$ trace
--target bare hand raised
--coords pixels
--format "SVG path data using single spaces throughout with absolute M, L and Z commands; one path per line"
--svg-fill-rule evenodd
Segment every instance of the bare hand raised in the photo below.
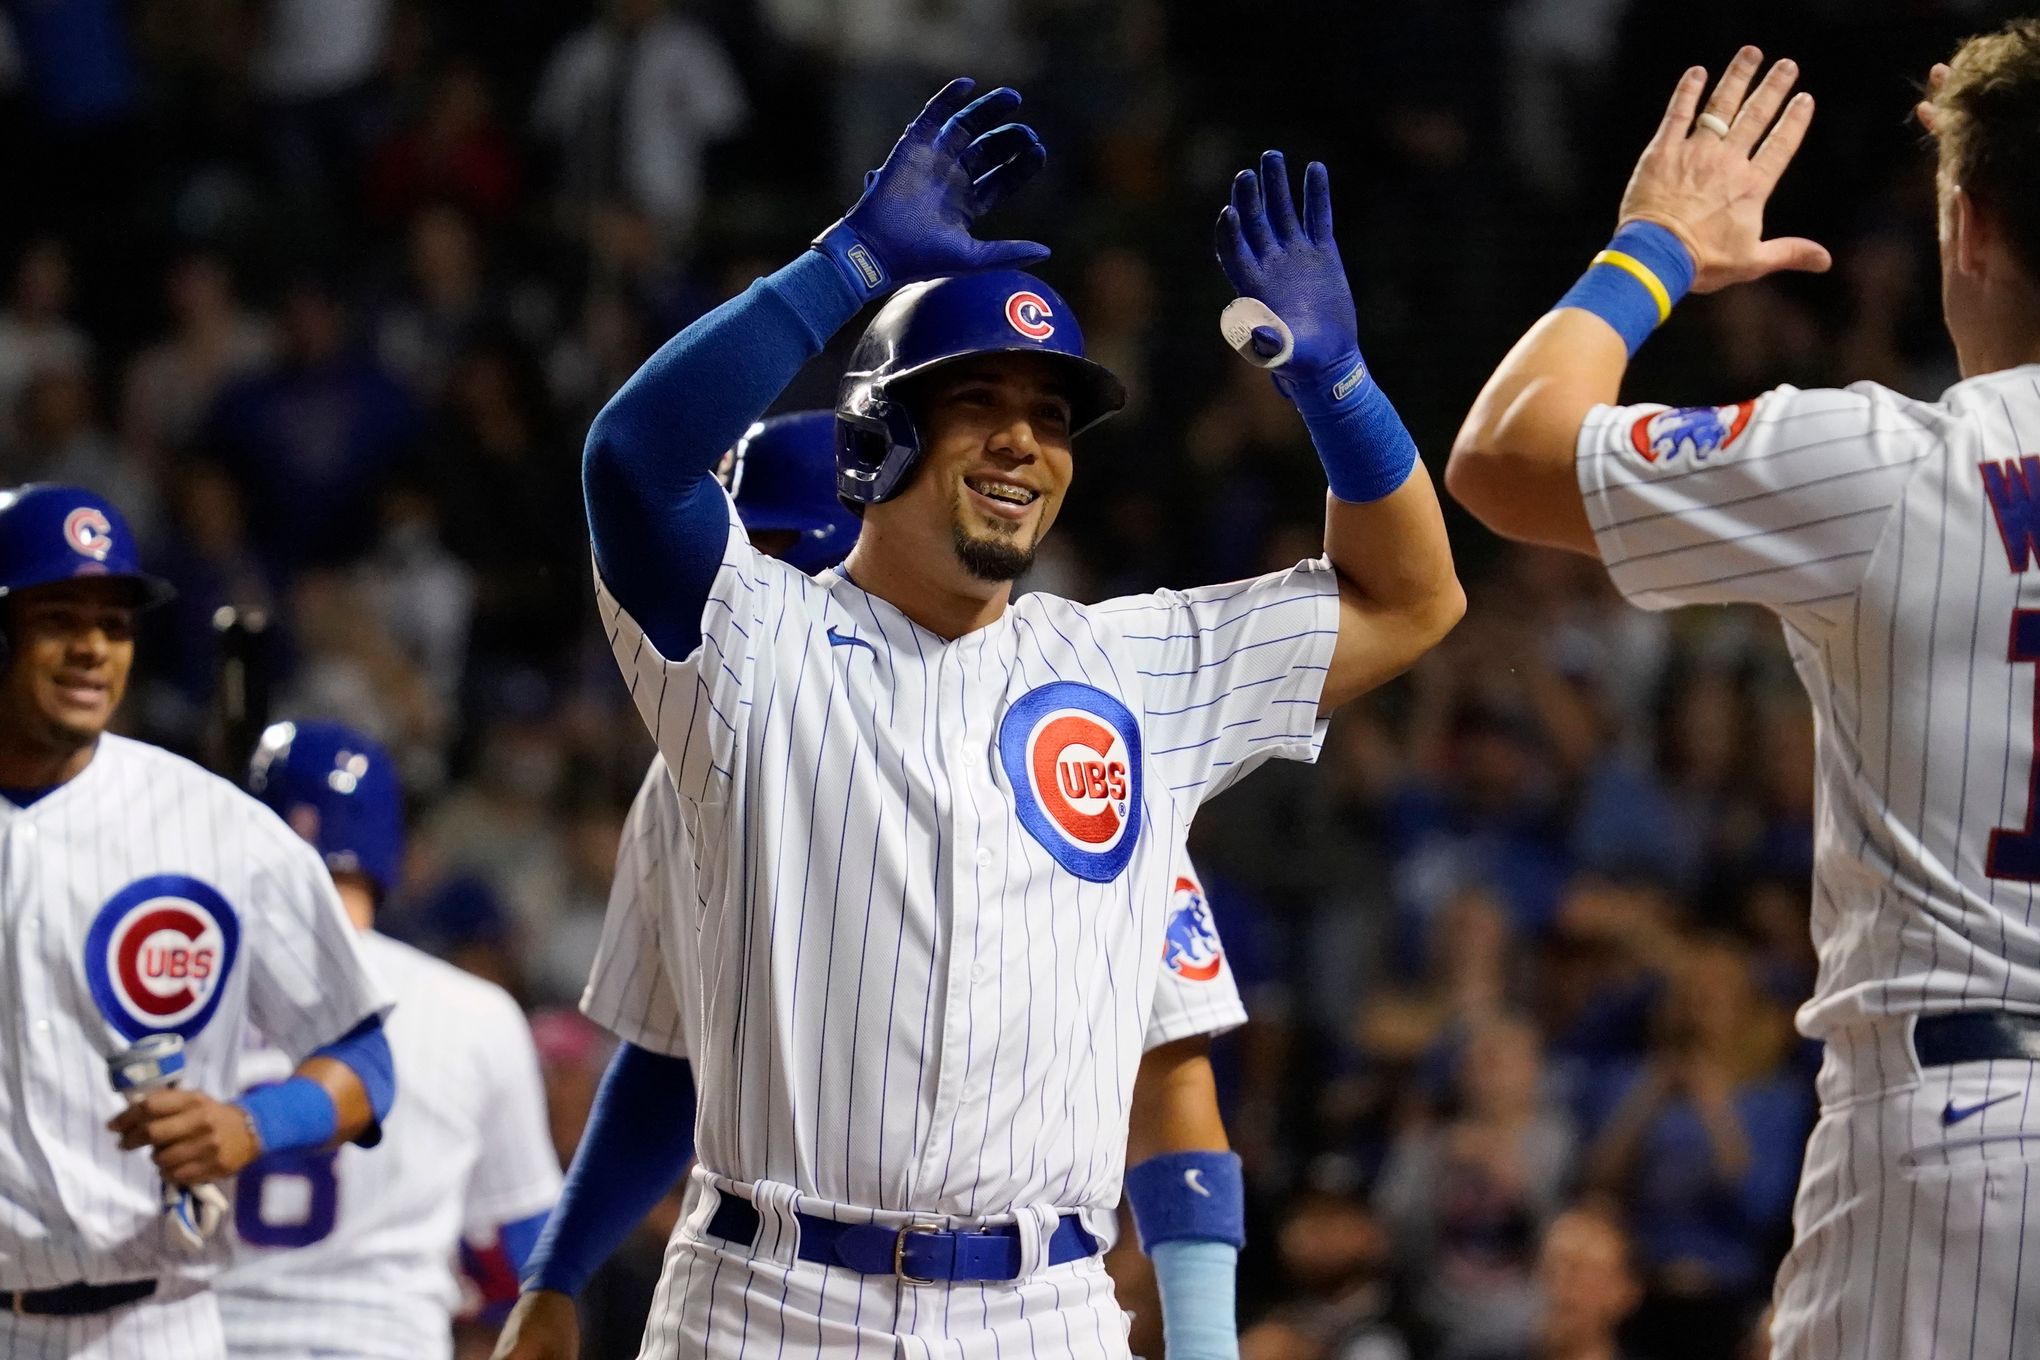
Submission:
M 1762 216 L 1770 195 L 1801 144 L 1813 114 L 1813 97 L 1803 92 L 1786 100 L 1798 73 L 1795 62 L 1779 60 L 1752 92 L 1750 86 L 1763 58 L 1755 47 L 1745 47 L 1732 60 L 1702 112 L 1698 106 L 1707 75 L 1703 68 L 1689 69 L 1676 86 L 1662 123 L 1637 164 L 1622 201 L 1619 221 L 1650 220 L 1674 232 L 1694 255 L 1696 270 L 1693 292 L 1706 293 L 1782 270 L 1825 271 L 1833 264 L 1827 249 L 1806 238 L 1762 239 Z

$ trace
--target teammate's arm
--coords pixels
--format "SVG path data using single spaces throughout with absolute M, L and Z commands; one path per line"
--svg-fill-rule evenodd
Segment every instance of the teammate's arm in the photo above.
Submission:
M 971 101 L 972 81 L 958 80 L 945 87 L 909 126 L 856 205 L 801 257 L 689 326 L 664 345 L 609 401 L 590 428 L 582 471 L 595 559 L 607 588 L 665 657 L 678 660 L 692 652 L 700 638 L 700 621 L 728 540 L 729 504 L 711 475 L 715 463 L 815 354 L 870 299 L 912 280 L 1034 261 L 1048 252 L 1032 242 L 975 240 L 970 227 L 1040 168 L 1045 155 L 1031 129 L 1000 121 L 1019 106 L 1019 94 L 1003 88 Z
M 1804 139 L 1815 105 L 1804 91 L 1786 101 L 1798 71 L 1791 61 L 1779 61 L 1751 92 L 1762 53 L 1748 46 L 1735 56 L 1701 113 L 1699 103 L 1707 73 L 1697 66 L 1683 75 L 1622 199 L 1617 235 L 1577 285 L 1519 341 L 1484 387 L 1457 437 L 1445 475 L 1450 492 L 1489 528 L 1507 537 L 1599 556 L 1574 464 L 1582 427 L 1594 407 L 1615 404 L 1630 357 L 1688 289 L 1702 294 L 1782 270 L 1825 271 L 1832 261 L 1823 246 L 1801 238 L 1762 239 L 1762 216 L 1769 197 Z
M 187 1186 L 231 1178 L 266 1152 L 309 1150 L 357 1140 L 372 1145 L 396 1095 L 393 1065 L 379 1017 L 371 1017 L 341 1040 L 309 1055 L 288 1081 L 251 1092 L 234 1101 L 222 1101 L 201 1091 L 172 1089 L 155 1092 L 123 1111 L 107 1127 L 119 1136 L 122 1149 L 152 1148 L 154 1161 L 167 1182 Z
M 558 1200 L 525 1266 L 522 1295 L 506 1320 L 494 1360 L 571 1360 L 578 1354 L 578 1327 L 572 1300 L 588 1279 L 677 1181 L 694 1151 L 695 1093 L 689 1063 L 627 1043 L 620 1046 L 604 1075 Z
M 1339 579 L 1338 631 L 1318 707 L 1323 714 L 1403 671 L 1441 639 L 1465 611 L 1436 494 L 1411 437 L 1359 354 L 1357 313 L 1333 234 L 1328 173 L 1319 162 L 1306 167 L 1302 215 L 1295 210 L 1282 154 L 1266 152 L 1257 172 L 1241 172 L 1217 227 L 1217 256 L 1228 279 L 1242 297 L 1258 300 L 1274 315 L 1252 331 L 1252 361 L 1273 365 L 1276 384 L 1298 407 L 1326 469 L 1329 485 L 1325 552 Z
M 1244 1200 L 1239 1158 L 1231 1152 L 1217 1103 L 1207 1036 L 1198 1035 L 1159 1046 L 1146 1054 L 1137 1073 L 1129 1116 L 1126 1191 L 1143 1247 L 1153 1262 L 1161 1301 L 1166 1348 L 1171 1360 L 1238 1360 L 1235 1285 L 1238 1252 L 1244 1242 Z

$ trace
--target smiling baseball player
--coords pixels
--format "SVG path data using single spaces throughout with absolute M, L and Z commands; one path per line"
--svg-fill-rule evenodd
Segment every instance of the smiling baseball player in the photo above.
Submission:
M 2040 259 L 2040 22 L 2027 20 L 1964 45 L 1919 111 L 1940 142 L 1939 216 L 1944 312 L 1965 379 L 1932 403 L 1863 382 L 1842 390 L 1779 389 L 1732 405 L 1679 411 L 1615 404 L 1627 359 L 1686 291 L 1707 292 L 1783 269 L 1826 269 L 1827 252 L 1808 240 L 1762 240 L 1761 212 L 1807 129 L 1813 107 L 1782 60 L 1752 89 L 1761 54 L 1739 52 L 1702 110 L 1703 71 L 1687 72 L 1629 185 L 1611 248 L 1503 362 L 1466 421 L 1449 469 L 1454 494 L 1498 532 L 1601 557 L 1624 595 L 1647 608 L 1748 601 L 1774 610 L 1815 708 L 1818 737 L 1813 931 L 1821 969 L 1798 1027 L 1826 1043 L 1820 1120 L 1808 1144 L 1795 1215 L 1795 1242 L 1776 1283 L 1771 1354 L 1781 1360 L 1842 1356 L 2022 1356 L 2040 1342 L 2040 1288 L 2024 1284 L 2026 1231 L 2040 1222 L 2031 1174 L 2040 1140 L 2032 1061 L 2040 1051 L 2040 936 L 2032 917 L 2040 871 L 2035 677 L 2040 647 Z
M 389 753 L 363 734 L 332 722 L 285 722 L 265 729 L 250 764 L 249 789 L 317 850 L 330 871 L 372 972 L 396 999 L 386 1035 L 408 1098 L 385 1123 L 383 1145 L 370 1153 L 354 1146 L 264 1157 L 241 1173 L 235 1207 L 236 1255 L 216 1285 L 230 1360 L 432 1360 L 452 1354 L 452 1320 L 463 1298 L 455 1267 L 462 1256 L 502 1263 L 493 1274 L 514 1283 L 561 1184 L 536 1052 L 522 1010 L 505 990 L 372 929 L 378 904 L 396 884 L 403 858 L 402 794 Z M 288 1069 L 284 1056 L 265 1046 L 244 1054 L 241 1077 L 253 1086 L 274 1080 Z
M 142 572 L 124 519 L 103 498 L 73 487 L 33 483 L 0 494 L 0 919 L 0 1027 L 0 1356 L 102 1360 L 219 1360 L 224 1351 L 214 1298 L 204 1286 L 220 1258 L 217 1187 L 262 1154 L 376 1140 L 395 1091 L 380 1018 L 385 1010 L 320 860 L 268 810 L 228 783 L 169 753 L 106 732 L 127 688 L 137 612 L 168 595 L 168 586 Z M 250 1023 L 289 1057 L 280 1083 L 231 1102 L 241 1035 Z
M 662 755 L 654 757 L 624 825 L 604 936 L 581 1008 L 624 1040 L 611 1069 L 664 1071 L 675 1115 L 685 1119 L 690 1133 L 668 1146 L 682 1162 L 692 1152 L 693 1086 L 687 1059 L 701 1037 L 691 936 L 676 927 L 697 899 L 691 826 Z M 835 413 L 824 411 L 781 416 L 754 425 L 717 471 L 755 548 L 811 572 L 833 567 L 853 546 L 860 526 L 835 497 Z M 1186 854 L 1170 889 L 1158 979 L 1144 1050 L 1198 1036 L 1208 1039 L 1245 1023 L 1246 1015 L 1211 912 Z M 578 1256 L 590 1270 L 607 1257 L 665 1186 L 646 1176 L 637 1213 L 614 1215 Z M 579 1145 L 572 1174 L 576 1185 L 615 1176 L 616 1162 L 602 1133 L 606 1120 Z M 572 1295 L 585 1281 L 585 1272 L 549 1276 L 549 1288 Z M 575 1195 L 570 1193 L 563 1225 L 572 1231 Z
M 644 1356 L 897 1353 L 1126 1355 L 1125 1326 L 1097 1251 L 1124 1182 L 1158 1273 L 1174 1360 L 1235 1354 L 1232 1287 L 1243 1200 L 1199 1040 L 1164 1045 L 1143 1058 L 1183 829 L 1198 805 L 1267 758 L 1313 758 L 1327 711 L 1403 669 L 1446 632 L 1462 607 L 1436 500 L 1407 433 L 1359 359 L 1354 308 L 1332 237 L 1327 176 L 1311 166 L 1300 220 L 1279 155 L 1240 177 L 1220 226 L 1220 260 L 1239 291 L 1257 296 L 1292 343 L 1277 377 L 1300 407 L 1328 470 L 1327 557 L 1256 580 L 1081 606 L 1041 594 L 1010 598 L 1070 486 L 1072 438 L 1124 403 L 1119 382 L 1088 359 L 1068 304 L 1020 266 L 1047 254 L 1029 242 L 979 242 L 969 228 L 1037 170 L 1045 155 L 1030 129 L 1004 121 L 1019 96 L 956 81 L 916 118 L 852 210 L 801 257 L 670 340 L 596 418 L 583 463 L 602 611 L 618 659 L 692 823 L 696 897 L 673 926 L 695 941 L 699 1160 L 648 1327 Z M 711 470 L 724 448 L 866 301 L 891 293 L 852 355 L 838 404 L 838 493 L 862 510 L 863 532 L 843 571 L 812 579 L 753 550 Z M 588 1239 L 562 1204 L 498 1354 L 562 1360 L 572 1353 L 571 1303 L 546 1286 Z M 624 1164 L 670 1175 L 670 1090 L 611 1072 L 596 1113 Z M 589 1186 L 627 1203 L 636 1188 Z

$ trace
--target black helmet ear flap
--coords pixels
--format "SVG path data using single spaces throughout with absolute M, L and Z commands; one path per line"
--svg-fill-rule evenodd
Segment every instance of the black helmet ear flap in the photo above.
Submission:
M 921 456 L 920 441 L 911 416 L 905 405 L 887 396 L 882 389 L 874 387 L 839 406 L 837 416 L 837 488 L 840 498 L 855 504 L 874 504 L 890 498 L 905 485 L 906 477 Z

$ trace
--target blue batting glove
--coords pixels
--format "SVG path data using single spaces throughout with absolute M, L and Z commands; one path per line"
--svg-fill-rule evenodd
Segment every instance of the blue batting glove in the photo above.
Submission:
M 1233 181 L 1230 204 L 1221 212 L 1216 229 L 1216 252 L 1220 266 L 1237 293 L 1261 301 L 1280 318 L 1294 336 L 1292 356 L 1272 373 L 1278 386 L 1293 400 L 1318 395 L 1337 402 L 1358 389 L 1359 381 L 1347 382 L 1362 370 L 1355 305 L 1334 238 L 1327 169 L 1322 163 L 1310 162 L 1304 176 L 1304 211 L 1300 222 L 1294 209 L 1283 155 L 1273 150 L 1262 155 L 1259 173 L 1244 170 Z M 1262 358 L 1272 358 L 1281 350 L 1282 338 L 1272 327 L 1254 327 L 1250 345 Z
M 868 176 L 863 194 L 847 214 L 815 240 L 812 246 L 832 258 L 859 293 L 868 298 L 908 282 L 999 267 L 1025 267 L 1050 255 L 1047 247 L 1025 240 L 980 241 L 971 234 L 976 222 L 1041 169 L 1047 155 L 1036 133 L 1024 124 L 1001 121 L 1022 103 L 1018 92 L 1002 87 L 971 101 L 974 81 L 963 77 L 947 84 L 908 127 L 882 166 Z

